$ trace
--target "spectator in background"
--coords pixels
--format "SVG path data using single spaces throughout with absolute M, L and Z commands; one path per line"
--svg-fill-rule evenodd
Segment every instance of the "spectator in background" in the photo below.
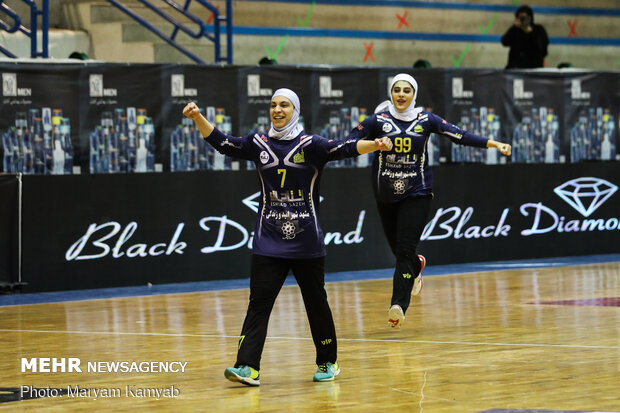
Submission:
M 413 64 L 413 68 L 429 68 L 431 67 L 431 63 L 427 60 L 423 59 L 419 59 Z
M 515 13 L 516 18 L 514 24 L 506 31 L 501 40 L 503 45 L 510 47 L 508 62 L 506 69 L 515 68 L 538 68 L 544 66 L 544 59 L 547 54 L 547 49 L 549 42 L 546 31 L 542 25 L 534 24 L 534 15 L 532 9 L 527 6 L 520 6 Z

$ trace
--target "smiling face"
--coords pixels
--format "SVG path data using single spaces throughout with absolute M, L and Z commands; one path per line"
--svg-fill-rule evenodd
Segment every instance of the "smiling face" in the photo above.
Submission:
M 288 98 L 281 96 L 276 96 L 271 100 L 270 113 L 271 121 L 276 129 L 281 129 L 285 127 L 291 119 L 293 115 L 294 111 L 294 107 L 292 103 Z
M 415 92 L 411 84 L 405 81 L 401 80 L 396 82 L 393 87 L 391 93 L 392 101 L 396 109 L 401 112 L 406 110 L 410 105 L 413 99 Z

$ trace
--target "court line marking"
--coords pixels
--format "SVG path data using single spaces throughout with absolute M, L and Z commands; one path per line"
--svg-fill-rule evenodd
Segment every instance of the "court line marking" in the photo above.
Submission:
M 140 286 L 120 287 L 114 287 L 92 290 L 79 290 L 50 292 L 28 293 L 17 295 L 0 296 L 0 307 L 10 307 L 77 302 L 88 302 L 102 300 L 112 300 L 139 297 L 147 298 L 156 296 L 193 294 L 207 292 L 245 290 L 249 288 L 249 277 L 229 280 L 218 280 L 170 284 L 161 284 L 151 287 Z M 620 254 L 605 254 L 575 257 L 531 259 L 514 261 L 501 261 L 464 264 L 451 264 L 435 266 L 426 269 L 426 277 L 469 275 L 473 273 L 486 273 L 507 271 L 520 268 L 550 268 L 614 264 L 620 262 Z M 393 268 L 327 273 L 325 278 L 326 284 L 385 280 L 392 278 Z M 288 287 L 296 285 L 293 279 L 288 279 L 283 286 Z M 14 296 L 16 302 L 11 302 Z
M 356 342 L 374 342 L 397 343 L 438 344 L 470 345 L 483 346 L 533 347 L 548 347 L 559 348 L 582 349 L 620 349 L 620 346 L 608 346 L 586 345 L 564 344 L 524 343 L 477 342 L 457 341 L 419 340 L 386 339 L 346 338 L 338 338 L 337 341 Z M 227 335 L 177 333 L 135 332 L 111 332 L 89 331 L 78 331 L 68 330 L 64 331 L 54 330 L 5 329 L 0 329 L 0 332 L 8 332 L 58 334 L 81 334 L 104 335 L 124 335 L 147 336 L 180 337 L 189 337 L 212 338 L 230 338 L 239 339 L 238 335 L 233 336 Z M 312 337 L 293 337 L 267 336 L 267 339 L 276 340 L 312 340 Z
M 421 412 L 422 410 L 422 403 L 424 399 L 424 394 L 423 392 L 427 382 L 427 371 L 425 371 L 424 374 L 424 381 L 421 390 L 421 397 L 419 405 L 420 409 Z
M 408 394 L 415 396 L 417 396 L 417 394 L 413 392 L 403 390 L 391 387 L 391 390 Z

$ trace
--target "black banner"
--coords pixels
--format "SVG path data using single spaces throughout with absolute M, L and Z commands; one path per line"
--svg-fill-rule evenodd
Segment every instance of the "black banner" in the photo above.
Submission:
M 24 275 L 29 281 L 29 291 L 39 291 L 180 282 L 248 277 L 249 259 L 260 187 L 256 173 L 252 171 L 226 172 L 209 171 L 180 174 L 150 174 L 48 177 L 44 176 L 26 176 L 24 196 Z M 321 220 L 329 252 L 328 262 L 332 271 L 386 267 L 392 264 L 387 245 L 383 243 L 369 183 L 368 170 L 348 169 L 326 172 L 322 184 Z M 343 184 L 353 187 L 354 196 L 343 194 Z
M 620 184 L 620 166 L 616 163 L 582 163 L 577 165 L 515 165 L 495 166 L 457 165 L 443 166 L 435 169 L 435 188 L 434 211 L 422 237 L 421 250 L 428 254 L 429 263 L 455 263 L 613 253 L 620 253 L 620 195 L 617 191 Z
M 24 176 L 23 278 L 28 284 L 28 291 L 41 291 L 239 278 L 247 277 L 259 191 L 258 179 L 253 171 L 227 172 L 206 171 L 181 174 L 155 174 L 48 177 Z M 616 163 L 582 163 L 577 165 L 456 165 L 435 167 L 435 199 L 419 251 L 427 256 L 430 265 L 561 256 L 620 253 L 620 195 L 617 191 L 620 181 L 620 165 Z M 392 267 L 394 260 L 384 238 L 371 191 L 369 168 L 326 169 L 322 182 L 321 220 L 328 252 L 327 271 L 357 270 Z
M 12 173 L 22 172 L 28 174 L 72 173 L 74 165 L 79 165 L 83 160 L 80 153 L 79 128 L 79 109 L 78 102 L 80 65 L 66 65 L 2 64 L 0 68 L 2 79 L 2 98 L 0 102 L 0 133 L 2 140 L 0 151 L 3 156 L 2 171 Z
M 80 135 L 82 168 L 93 174 L 108 173 L 155 172 L 164 157 L 161 135 L 161 66 L 154 65 L 101 64 L 84 66 L 79 75 L 80 93 L 79 97 L 80 117 Z
M 493 70 L 481 70 L 474 72 L 467 70 L 460 70 L 454 69 L 446 72 L 445 80 L 446 110 L 445 118 L 450 122 L 464 129 L 496 141 L 511 142 L 505 135 L 504 128 L 506 117 L 502 103 L 502 95 L 497 92 L 501 90 L 503 78 L 501 72 Z M 506 158 L 500 155 L 497 150 L 488 150 L 458 145 L 451 142 L 448 146 L 450 150 L 448 159 L 455 163 L 461 162 L 495 164 L 506 162 Z
M 620 87 L 618 87 L 620 76 L 610 73 L 579 73 L 564 76 L 564 109 L 566 122 L 565 133 L 567 137 L 568 151 L 567 161 L 574 163 L 584 161 L 607 161 L 616 159 L 618 143 L 617 121 L 620 115 Z
M 193 121 L 183 116 L 181 111 L 188 102 L 195 102 L 205 116 L 214 126 L 228 134 L 239 136 L 239 97 L 238 83 L 239 69 L 235 67 L 222 67 L 189 65 L 169 65 L 163 67 L 161 79 L 162 103 L 162 137 L 159 141 L 163 156 L 162 163 L 166 171 L 180 172 L 185 171 L 231 169 L 232 161 L 222 156 L 205 143 L 195 126 Z M 244 131 L 242 135 L 250 131 Z
M 20 220 L 19 208 L 20 206 L 20 177 L 16 175 L 4 174 L 0 174 L 0 209 L 0 288 L 9 288 L 19 282 L 20 246 L 19 230 Z
M 507 71 L 503 76 L 504 85 L 503 92 L 504 96 L 503 100 L 507 121 L 503 129 L 507 137 L 511 136 L 512 151 L 511 162 L 516 163 L 566 163 L 568 149 L 567 140 L 563 139 L 565 119 L 563 100 L 563 76 L 558 73 L 515 71 Z
M 513 143 L 513 156 L 505 158 L 492 151 L 463 148 L 433 134 L 428 148 L 430 165 L 450 163 L 573 163 L 587 161 L 611 161 L 619 159 L 620 76 L 618 72 L 584 72 L 549 70 L 531 70 L 368 68 L 337 68 L 280 66 L 224 67 L 209 65 L 112 64 L 108 63 L 66 64 L 0 63 L 2 86 L 0 130 L 3 172 L 32 174 L 111 173 L 252 169 L 252 165 L 244 161 L 226 159 L 203 143 L 189 120 L 183 119 L 180 113 L 184 104 L 195 100 L 208 119 L 224 132 L 239 136 L 254 132 L 266 132 L 270 126 L 269 101 L 276 88 L 287 87 L 297 91 L 301 101 L 301 118 L 307 132 L 339 139 L 373 112 L 377 105 L 388 98 L 387 85 L 390 78 L 401 71 L 417 77 L 419 88 L 417 104 L 464 128 L 493 139 Z M 330 167 L 368 166 L 368 156 L 334 163 Z

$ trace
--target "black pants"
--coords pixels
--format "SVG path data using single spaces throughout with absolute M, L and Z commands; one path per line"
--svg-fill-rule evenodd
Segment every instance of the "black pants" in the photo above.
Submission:
M 396 258 L 396 264 L 393 279 L 393 289 L 391 305 L 399 304 L 405 313 L 410 304 L 411 294 L 415 278 L 420 274 L 421 266 L 416 250 L 421 236 L 428 219 L 431 203 L 431 196 L 416 198 L 408 198 L 396 203 L 377 203 L 378 209 L 381 219 L 384 232 L 392 251 Z
M 269 318 L 277 296 L 291 268 L 300 288 L 305 306 L 316 351 L 316 364 L 322 364 L 328 362 L 335 363 L 337 359 L 337 346 L 335 328 L 324 285 L 324 257 L 309 259 L 288 259 L 263 256 L 254 254 L 252 258 L 250 281 L 250 297 L 248 309 L 240 337 L 237 358 L 235 366 L 248 365 L 256 370 L 260 370 L 260 361 L 267 333 Z

